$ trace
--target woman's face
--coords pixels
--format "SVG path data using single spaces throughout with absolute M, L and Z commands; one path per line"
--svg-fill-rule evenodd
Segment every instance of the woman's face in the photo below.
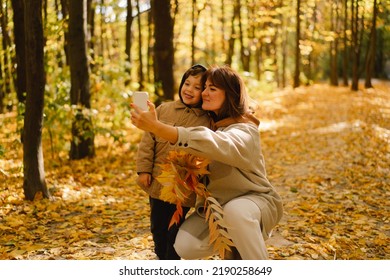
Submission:
M 214 112 L 217 116 L 225 101 L 226 96 L 225 95 L 225 90 L 218 88 L 214 85 L 213 85 L 209 79 L 208 79 L 205 84 L 205 88 L 203 92 L 202 93 L 203 104 L 202 105 L 202 109 L 205 110 Z
M 194 106 L 198 104 L 201 100 L 202 87 L 201 80 L 201 75 L 193 76 L 190 75 L 185 81 L 181 89 L 181 96 L 184 103 L 189 106 Z

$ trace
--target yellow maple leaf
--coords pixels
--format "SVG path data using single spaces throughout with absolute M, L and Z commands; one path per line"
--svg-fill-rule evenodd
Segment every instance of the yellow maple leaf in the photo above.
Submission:
M 175 213 L 174 217 L 176 221 L 182 212 L 181 206 L 194 192 L 198 195 L 207 196 L 207 189 L 199 180 L 202 175 L 209 174 L 207 168 L 209 161 L 205 159 L 198 157 L 180 150 L 174 150 L 169 152 L 165 162 L 160 164 L 161 170 L 161 174 L 156 178 L 163 186 L 160 196 L 160 199 L 177 205 L 177 209 L 178 213 Z
M 160 175 L 156 178 L 163 186 L 160 195 L 161 200 L 171 203 L 176 204 L 176 210 L 170 222 L 169 227 L 178 223 L 183 215 L 182 205 L 188 197 L 194 193 L 198 196 L 205 199 L 205 204 L 206 214 L 205 218 L 208 223 L 210 235 L 210 242 L 213 246 L 214 251 L 218 252 L 221 257 L 224 257 L 226 250 L 230 250 L 234 245 L 230 238 L 223 220 L 223 209 L 216 199 L 212 198 L 205 185 L 198 180 L 204 175 L 209 174 L 208 168 L 209 160 L 198 157 L 180 150 L 178 151 L 170 151 L 164 163 L 160 164 L 161 170 Z

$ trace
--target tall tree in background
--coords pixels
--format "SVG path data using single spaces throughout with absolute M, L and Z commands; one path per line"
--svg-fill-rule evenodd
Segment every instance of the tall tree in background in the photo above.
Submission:
M 131 57 L 132 37 L 132 25 L 133 21 L 132 8 L 132 2 L 131 0 L 127 0 L 127 5 L 126 26 L 125 47 L 125 52 L 127 57 L 127 61 L 128 63 L 126 66 L 126 72 L 129 74 L 127 79 L 125 80 L 127 85 L 130 81 L 131 66 L 132 64 Z
M 148 21 L 148 33 L 147 46 L 148 44 L 147 51 L 147 79 L 148 83 L 152 83 L 153 77 L 152 79 L 153 71 L 153 54 L 152 56 L 153 50 L 153 25 L 153 20 L 151 11 L 149 8 L 149 11 L 147 15 Z
M 235 39 L 237 35 L 236 33 L 235 24 L 235 20 L 237 19 L 240 12 L 239 7 L 237 4 L 237 0 L 236 2 L 235 0 L 233 10 L 233 14 L 231 20 L 231 32 L 228 41 L 228 47 L 227 54 L 225 62 L 225 64 L 230 65 L 232 64 L 233 60 L 234 51 L 235 45 Z
M 287 83 L 286 79 L 287 59 L 287 51 L 288 51 L 286 42 L 287 42 L 288 35 L 287 26 L 288 19 L 287 18 L 282 16 L 282 13 L 280 13 L 281 30 L 282 37 L 281 42 L 282 46 L 281 47 L 282 56 L 281 54 L 281 65 L 282 63 L 281 70 L 281 86 L 279 87 L 283 88 L 286 87 Z M 284 8 L 284 4 L 282 0 L 281 2 L 281 11 L 287 10 L 285 6 Z
M 348 78 L 348 68 L 349 62 L 348 53 L 348 0 L 343 0 L 344 19 L 343 30 L 343 56 L 342 71 L 343 83 L 344 87 L 349 85 Z
M 367 48 L 366 65 L 365 88 L 373 88 L 372 84 L 371 79 L 373 75 L 375 58 L 376 54 L 376 49 L 377 33 L 376 31 L 377 27 L 376 25 L 377 21 L 378 9 L 377 0 L 374 0 L 373 7 L 373 11 L 372 22 L 368 46 Z
M 67 26 L 64 29 L 64 49 L 66 64 L 69 65 L 69 47 L 68 43 L 69 39 L 69 33 L 68 29 L 69 17 L 68 19 L 69 14 L 69 10 L 68 5 L 69 5 L 67 0 L 60 0 L 61 2 L 61 8 L 63 25 Z
M 94 65 L 95 57 L 95 50 L 94 52 L 95 44 L 95 22 L 96 6 L 96 2 L 93 0 L 87 0 L 87 28 L 88 40 L 87 38 L 88 43 L 89 55 L 90 53 L 91 61 L 90 60 L 91 69 Z
M 338 60 L 338 51 L 339 17 L 339 8 L 338 1 L 336 0 L 337 1 L 332 1 L 330 7 L 330 30 L 332 34 L 332 38 L 330 42 L 330 49 L 329 47 L 330 53 L 330 84 L 334 86 L 338 86 L 338 66 L 337 68 Z
M 300 12 L 301 0 L 297 0 L 296 15 L 296 40 L 295 59 L 295 65 L 294 80 L 293 87 L 295 88 L 300 86 L 300 35 L 300 24 L 301 26 Z
M 243 26 L 241 13 L 242 7 L 241 2 L 240 0 L 236 0 L 237 4 L 236 2 L 238 12 L 237 13 L 238 19 L 239 37 L 238 35 L 240 46 L 240 57 L 243 71 L 249 72 L 250 70 L 250 51 L 249 49 L 244 42 L 245 38 L 244 30 Z
M 11 38 L 9 33 L 8 20 L 8 1 L 0 1 L 1 6 L 0 9 L 0 21 L 1 35 L 3 65 L 2 66 L 3 74 L 2 72 L 3 78 L 3 85 L 4 95 L 8 94 L 12 92 L 12 83 L 14 79 L 13 74 L 14 71 L 11 52 L 12 46 Z
M 4 83 L 3 66 L 1 59 L 0 61 L 0 113 L 1 115 L 4 111 L 4 106 L 5 92 L 3 85 Z M 3 5 L 2 0 L 0 0 L 0 6 L 2 6 Z
M 351 45 L 352 67 L 352 83 L 351 88 L 354 92 L 358 90 L 358 84 L 360 73 L 359 74 L 360 60 L 362 46 L 363 32 L 364 31 L 363 27 L 364 23 L 363 20 L 364 16 L 362 14 L 362 10 L 360 6 L 361 4 L 361 0 L 351 0 L 351 34 L 352 40 Z
M 159 101 L 166 100 L 174 100 L 174 81 L 173 68 L 174 58 L 173 35 L 173 20 L 171 14 L 171 5 L 170 0 L 152 0 L 151 2 L 153 22 L 154 22 L 154 36 L 155 40 L 154 47 L 154 70 L 156 93 L 159 97 Z
M 139 90 L 143 90 L 145 88 L 144 81 L 143 67 L 142 40 L 142 33 L 141 14 L 140 5 L 139 0 L 137 0 L 136 3 L 137 14 L 138 32 L 138 49 L 139 65 L 139 69 L 138 73 L 139 73 L 138 79 L 139 85 Z
M 203 5 L 200 9 L 199 7 L 198 9 L 197 0 L 192 0 L 192 9 L 191 16 L 192 20 L 191 37 L 191 63 L 192 65 L 196 64 L 195 57 L 195 40 L 196 32 L 200 15 L 202 11 L 206 8 L 207 3 L 203 3 Z
M 42 20 L 42 0 L 24 0 L 24 18 L 26 34 L 25 40 L 26 62 L 26 106 L 24 122 L 23 161 L 24 179 L 23 186 L 25 197 L 29 200 L 33 200 L 36 194 L 40 191 L 45 198 L 50 196 L 45 180 L 44 163 L 41 138 L 42 136 L 45 80 L 44 63 L 44 42 Z
M 2 83 L 0 82 L 0 113 L 1 115 L 4 111 L 4 106 L 5 92 L 2 86 Z M 0 81 L 2 81 L 3 79 L 2 68 L 3 68 L 1 60 L 0 61 Z
M 18 101 L 24 103 L 26 98 L 25 94 L 26 92 L 26 68 L 25 45 L 25 32 L 24 15 L 24 11 L 23 0 L 12 0 L 13 14 L 14 34 L 14 38 L 16 58 L 16 89 Z
M 78 108 L 72 126 L 72 136 L 70 154 L 70 159 L 79 159 L 94 156 L 94 135 L 91 117 L 85 114 L 84 108 L 91 109 L 90 83 L 89 78 L 89 67 L 87 55 L 87 46 L 86 35 L 87 31 L 86 5 L 86 0 L 69 0 L 69 60 L 71 76 L 71 104 Z

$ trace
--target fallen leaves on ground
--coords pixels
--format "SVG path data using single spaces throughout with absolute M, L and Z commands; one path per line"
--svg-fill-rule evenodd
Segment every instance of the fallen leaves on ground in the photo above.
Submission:
M 274 231 L 274 235 L 267 242 L 271 259 L 390 259 L 389 197 L 390 191 L 390 83 L 375 84 L 375 89 L 352 92 L 347 88 L 318 85 L 264 95 L 258 101 L 260 108 L 262 146 L 269 178 L 284 198 L 285 214 L 281 222 Z M 22 149 L 14 123 L 15 115 L 0 115 L 1 126 L 0 139 L 4 155 L 0 160 L 0 259 L 156 259 L 149 229 L 149 208 L 147 195 L 135 185 L 135 154 L 140 132 L 134 128 L 128 128 L 127 139 L 124 143 L 113 142 L 100 135 L 96 140 L 97 154 L 95 158 L 69 162 L 64 154 L 55 159 L 45 156 L 46 179 L 53 200 L 37 199 L 33 202 L 25 201 L 23 193 Z M 49 151 L 49 144 L 44 142 L 44 149 Z
M 300 88 L 292 92 L 287 91 L 263 101 L 262 128 L 262 141 L 268 173 L 271 181 L 280 191 L 285 202 L 285 215 L 277 230 L 288 241 L 288 246 L 274 247 L 270 246 L 271 257 L 275 259 L 390 259 L 390 253 L 390 175 L 390 83 L 377 85 L 375 90 L 352 92 L 347 88 L 316 85 L 308 88 Z M 274 102 L 279 106 L 272 106 Z

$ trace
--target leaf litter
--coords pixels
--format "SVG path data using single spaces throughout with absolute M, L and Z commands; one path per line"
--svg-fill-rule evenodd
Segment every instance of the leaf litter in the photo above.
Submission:
M 262 146 L 269 178 L 284 199 L 284 217 L 267 243 L 271 259 L 390 259 L 389 199 L 390 193 L 390 83 L 377 83 L 374 90 L 351 92 L 348 88 L 317 85 L 263 95 L 257 99 L 260 109 Z M 127 128 L 125 142 L 110 142 L 106 136 L 99 135 L 96 140 L 96 158 L 69 162 L 63 154 L 57 158 L 45 157 L 46 181 L 52 195 L 52 200 L 38 198 L 32 202 L 24 200 L 23 189 L 22 146 L 18 139 L 14 122 L 15 115 L 2 114 L 1 119 L 0 143 L 6 151 L 0 161 L 0 259 L 90 259 L 94 260 L 135 259 L 156 259 L 153 249 L 153 242 L 149 229 L 149 208 L 147 195 L 135 184 L 135 166 L 136 146 L 141 133 L 133 127 Z M 44 143 L 45 154 L 49 154 L 49 143 Z

